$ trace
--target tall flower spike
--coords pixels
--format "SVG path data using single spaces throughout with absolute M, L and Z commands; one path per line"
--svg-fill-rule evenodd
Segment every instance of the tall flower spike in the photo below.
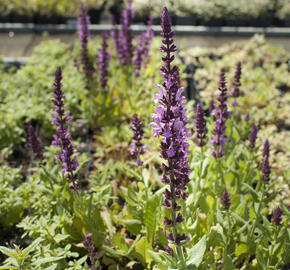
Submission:
M 223 193 L 222 192 L 221 203 L 225 210 L 229 210 L 229 208 L 231 204 L 230 200 L 231 202 L 231 200 L 227 191 L 225 189 Z
M 61 147 L 61 151 L 57 155 L 56 159 L 62 162 L 63 169 L 62 172 L 72 183 L 71 188 L 76 190 L 78 188 L 77 175 L 75 172 L 79 165 L 77 161 L 77 157 L 73 154 L 77 151 L 72 144 L 71 136 L 68 130 L 68 124 L 71 123 L 72 119 L 70 116 L 70 111 L 65 112 L 65 107 L 64 102 L 65 96 L 63 91 L 61 90 L 62 86 L 61 82 L 62 78 L 62 71 L 60 67 L 58 67 L 55 74 L 55 79 L 53 87 L 54 89 L 53 97 L 51 100 L 54 105 L 55 112 L 53 112 L 53 117 L 51 123 L 56 125 L 56 130 L 59 135 L 53 135 L 52 145 Z
M 119 31 L 116 25 L 115 15 L 111 15 L 111 22 L 113 26 L 113 28 L 111 32 L 111 36 L 114 42 L 114 46 L 116 51 L 116 55 L 119 61 L 123 60 L 122 59 L 122 48 L 120 42 L 119 35 Z
M 81 13 L 79 17 L 78 16 L 79 34 L 79 38 L 81 45 L 81 61 L 83 69 L 84 72 L 87 79 L 91 78 L 94 71 L 94 67 L 92 65 L 89 58 L 88 49 L 88 39 L 90 35 L 89 28 L 88 30 L 88 26 L 90 23 L 90 19 L 86 12 L 84 5 L 81 5 Z
M 279 206 L 278 206 L 274 209 L 273 213 L 272 218 L 274 224 L 278 226 L 281 224 L 282 220 L 283 219 L 281 210 Z
M 130 154 L 135 157 L 136 157 L 138 166 L 139 165 L 140 167 L 143 163 L 140 157 L 141 155 L 145 153 L 145 148 L 142 142 L 141 141 L 143 138 L 143 124 L 141 120 L 139 118 L 137 114 L 135 114 L 133 115 L 132 124 L 132 130 L 133 134 L 132 138 L 134 141 L 132 144 L 130 151 Z
M 88 255 L 90 259 L 91 263 L 91 270 L 96 270 L 95 265 L 97 260 L 97 256 L 94 245 L 93 246 L 92 237 L 92 233 L 88 233 L 84 238 L 84 239 L 83 243 L 85 248 L 88 250 Z
M 100 79 L 101 85 L 102 88 L 105 89 L 107 84 L 108 76 L 108 69 L 109 63 L 111 56 L 108 52 L 107 49 L 108 49 L 107 38 L 107 33 L 104 31 L 102 34 L 102 42 L 101 47 L 99 51 L 99 67 L 101 75 Z
M 239 105 L 237 103 L 236 97 L 237 99 L 240 95 L 240 89 L 241 83 L 240 81 L 242 72 L 241 71 L 241 62 L 239 61 L 236 66 L 236 69 L 234 78 L 233 87 L 231 91 L 232 96 L 235 98 L 233 105 L 235 106 Z
M 230 113 L 227 108 L 227 92 L 225 74 L 222 72 L 220 75 L 219 89 L 220 93 L 219 97 L 217 98 L 219 102 L 219 106 L 214 110 L 213 111 L 214 114 L 218 116 L 218 118 L 215 122 L 214 130 L 213 128 L 214 133 L 211 140 L 211 143 L 213 147 L 212 155 L 216 158 L 221 158 L 224 154 L 224 149 L 227 139 L 225 135 L 226 126 L 225 125 L 227 119 L 230 114 Z
M 270 178 L 271 168 L 269 164 L 269 160 L 270 148 L 269 142 L 267 139 L 264 144 L 262 162 L 262 180 L 264 181 L 268 181 Z
M 172 66 L 171 63 L 174 59 L 174 53 L 176 49 L 173 39 L 174 33 L 171 28 L 171 19 L 168 10 L 164 7 L 161 19 L 162 32 L 161 34 L 163 38 L 162 43 L 161 50 L 165 55 L 161 56 L 164 63 L 161 69 L 161 73 L 164 78 L 163 86 L 157 85 L 159 93 L 155 95 L 154 102 L 159 103 L 155 108 L 156 113 L 151 115 L 155 120 L 151 124 L 154 136 L 158 138 L 161 137 L 161 157 L 167 161 L 163 166 L 163 171 L 162 182 L 170 187 L 164 191 L 165 199 L 163 205 L 172 209 L 170 218 L 165 217 L 164 224 L 172 228 L 173 238 L 171 234 L 169 241 L 173 239 L 177 249 L 181 251 L 179 244 L 183 244 L 184 236 L 178 233 L 177 223 L 183 220 L 182 214 L 177 212 L 182 208 L 178 204 L 180 200 L 185 200 L 188 195 L 186 191 L 186 185 L 189 181 L 188 153 L 189 155 L 187 138 L 190 135 L 186 126 L 188 120 L 184 106 L 185 98 L 182 94 L 184 89 L 179 86 L 179 70 L 177 66 Z M 174 253 L 172 249 L 167 247 L 166 249 L 170 254 Z
M 199 147 L 203 147 L 206 143 L 206 137 L 207 131 L 206 126 L 206 122 L 204 118 L 204 112 L 201 104 L 199 102 L 196 106 L 195 119 L 194 118 L 195 124 L 196 133 L 195 138 L 195 142 Z
M 253 124 L 252 127 L 249 138 L 249 146 L 251 150 L 252 148 L 252 151 L 255 147 L 255 145 L 257 137 L 258 130 L 259 130 L 257 126 Z
M 28 143 L 36 157 L 41 159 L 43 156 L 43 150 L 41 146 L 38 138 L 35 131 L 34 127 L 30 124 L 28 128 Z
M 127 65 L 132 64 L 133 50 L 133 46 L 132 42 L 133 38 L 133 33 L 131 27 L 132 21 L 134 17 L 134 12 L 132 9 L 131 4 L 131 0 L 127 0 L 126 6 L 125 10 L 122 11 L 121 22 L 121 29 L 119 33 L 119 39 L 121 44 L 122 50 L 122 57 L 121 62 L 123 65 Z

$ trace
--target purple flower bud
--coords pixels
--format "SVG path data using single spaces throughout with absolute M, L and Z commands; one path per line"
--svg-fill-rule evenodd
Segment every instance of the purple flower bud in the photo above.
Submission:
M 132 126 L 131 126 L 133 134 L 132 138 L 134 142 L 132 143 L 131 147 L 130 152 L 132 156 L 136 157 L 137 161 L 137 163 L 139 166 L 143 164 L 143 163 L 140 158 L 141 155 L 145 153 L 145 148 L 142 142 L 140 141 L 144 138 L 143 135 L 143 123 L 139 118 L 137 114 L 134 114 L 133 117 L 132 122 Z
M 278 226 L 281 224 L 282 220 L 283 219 L 281 210 L 279 206 L 278 206 L 274 209 L 272 217 L 273 223 L 274 224 Z
M 203 147 L 206 143 L 206 137 L 207 131 L 206 126 L 206 122 L 204 118 L 204 112 L 201 104 L 199 102 L 196 106 L 196 110 L 195 117 L 194 122 L 195 120 L 195 130 L 196 128 L 195 142 L 199 147 Z
M 250 117 L 249 112 L 247 112 L 244 117 L 244 119 L 247 123 L 249 121 Z
M 184 221 L 184 219 L 181 213 L 178 213 L 177 217 L 176 218 L 176 223 L 180 223 Z
M 164 225 L 171 226 L 173 225 L 173 221 L 166 217 L 164 217 L 163 222 Z
M 168 245 L 165 245 L 165 251 L 168 252 L 173 258 L 174 253 L 172 248 Z
M 38 138 L 36 134 L 35 130 L 31 124 L 30 124 L 28 128 L 28 143 L 36 157 L 40 159 L 42 159 L 43 155 L 43 150 L 41 146 Z
M 170 232 L 167 238 L 169 241 L 174 241 L 174 237 L 172 232 Z
M 108 77 L 108 69 L 109 63 L 111 56 L 108 52 L 107 50 L 108 46 L 107 41 L 107 33 L 104 31 L 102 34 L 102 42 L 101 47 L 99 51 L 99 67 L 101 75 L 100 78 L 101 86 L 104 90 L 106 88 Z
M 220 76 L 219 88 L 220 94 L 218 98 L 219 104 L 218 109 L 216 109 L 216 113 L 215 114 L 219 117 L 218 118 L 215 122 L 214 130 L 213 128 L 214 133 L 211 140 L 211 144 L 213 145 L 213 150 L 212 154 L 215 158 L 219 158 L 223 156 L 224 154 L 224 149 L 227 139 L 225 135 L 226 126 L 225 124 L 227 119 L 230 114 L 230 113 L 227 109 L 227 90 L 226 85 L 225 74 L 222 72 Z
M 62 72 L 60 67 L 58 67 L 55 74 L 55 79 L 53 87 L 54 89 L 53 97 L 51 100 L 54 105 L 55 112 L 53 112 L 52 124 L 55 124 L 58 135 L 53 135 L 52 145 L 61 147 L 61 150 L 57 156 L 56 159 L 62 162 L 63 169 L 62 172 L 72 183 L 72 188 L 76 190 L 78 188 L 77 175 L 75 172 L 79 165 L 77 161 L 77 158 L 74 154 L 77 150 L 73 147 L 70 134 L 68 130 L 68 123 L 71 123 L 72 119 L 70 116 L 70 111 L 65 112 L 64 98 L 65 99 L 64 93 L 61 89 L 62 85 L 61 83 L 62 77 Z
M 88 26 L 90 23 L 90 19 L 86 12 L 84 5 L 81 5 L 81 13 L 78 19 L 79 31 L 79 39 L 81 43 L 81 61 L 83 68 L 83 70 L 85 74 L 87 79 L 91 78 L 94 71 L 94 68 L 91 63 L 89 58 L 88 49 L 88 39 L 90 35 L 89 28 L 88 30 Z
M 255 147 L 255 145 L 257 137 L 258 130 L 259 130 L 257 126 L 253 124 L 252 127 L 250 134 L 249 141 L 249 145 L 250 149 L 254 149 Z
M 223 193 L 222 192 L 221 203 L 225 210 L 228 210 L 231 204 L 230 202 L 231 200 L 227 191 L 225 189 Z
M 264 144 L 263 151 L 263 157 L 268 156 L 269 158 L 270 152 L 270 148 L 269 141 L 270 140 L 266 139 Z
M 92 233 L 88 233 L 84 238 L 84 239 L 83 243 L 85 248 L 88 250 L 88 254 L 91 262 L 91 270 L 96 270 L 95 267 L 96 262 L 97 260 L 97 256 L 94 245 L 93 246 L 92 237 Z
M 187 236 L 184 234 L 180 235 L 179 233 L 176 238 L 175 243 L 178 245 L 182 242 L 186 240 L 187 240 Z

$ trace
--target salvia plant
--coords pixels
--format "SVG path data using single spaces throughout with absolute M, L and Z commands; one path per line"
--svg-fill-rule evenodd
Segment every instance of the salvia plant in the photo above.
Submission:
M 73 49 L 60 42 L 48 41 L 38 47 L 27 64 L 14 73 L 2 73 L 4 83 L 0 82 L 0 144 L 3 149 L 0 153 L 0 235 L 1 269 L 65 270 L 128 269 L 181 270 L 289 269 L 289 206 L 285 198 L 287 170 L 279 167 L 278 151 L 274 138 L 274 131 L 265 129 L 265 124 L 257 115 L 257 111 L 247 108 L 247 89 L 258 88 L 260 77 L 252 84 L 251 70 L 259 61 L 252 63 L 253 42 L 234 58 L 223 56 L 225 68 L 220 72 L 221 64 L 200 60 L 209 69 L 213 65 L 213 73 L 205 72 L 206 78 L 215 77 L 209 87 L 214 94 L 209 95 L 212 99 L 201 98 L 199 102 L 187 101 L 184 95 L 182 67 L 176 56 L 175 34 L 169 12 L 165 6 L 161 15 L 161 38 L 153 39 L 151 17 L 146 31 L 137 38 L 133 38 L 132 27 L 134 12 L 130 0 L 122 13 L 120 26 L 115 25 L 111 34 L 104 32 L 96 41 L 89 37 L 89 19 L 83 6 L 79 20 L 79 39 Z M 284 62 L 280 62 L 279 72 L 283 72 Z M 270 77 L 276 68 L 271 66 Z M 278 76 L 280 84 L 285 79 Z M 24 136 L 30 149 L 28 152 Z M 34 157 L 42 161 L 34 162 Z

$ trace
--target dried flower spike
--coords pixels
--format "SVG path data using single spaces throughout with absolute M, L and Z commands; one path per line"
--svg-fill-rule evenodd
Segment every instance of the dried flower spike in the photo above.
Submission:
M 28 143 L 36 157 L 40 159 L 43 157 L 43 150 L 41 146 L 38 138 L 35 131 L 34 127 L 30 124 L 28 128 Z
M 206 126 L 206 122 L 204 118 L 204 112 L 201 104 L 199 102 L 196 106 L 195 119 L 194 118 L 196 134 L 195 137 L 195 142 L 199 147 L 203 147 L 206 143 L 206 137 L 207 131 Z
M 142 142 L 141 141 L 143 138 L 143 124 L 141 120 L 139 118 L 137 114 L 135 114 L 133 115 L 132 124 L 132 130 L 133 134 L 132 138 L 134 141 L 132 144 L 130 151 L 131 155 L 135 156 L 137 160 L 137 164 L 140 166 L 144 163 L 142 161 L 140 157 L 140 156 L 145 153 L 145 148 Z
M 64 102 L 65 96 L 63 91 L 61 90 L 62 86 L 61 82 L 62 78 L 62 71 L 60 67 L 58 67 L 55 74 L 55 79 L 53 87 L 54 89 L 53 97 L 51 101 L 54 104 L 55 112 L 53 112 L 53 117 L 51 123 L 56 125 L 56 130 L 59 135 L 53 135 L 52 145 L 61 147 L 61 150 L 57 156 L 57 160 L 61 161 L 63 168 L 62 172 L 72 183 L 71 189 L 72 188 L 76 190 L 78 188 L 77 175 L 75 172 L 79 165 L 77 161 L 77 157 L 73 154 L 77 151 L 72 144 L 71 136 L 68 130 L 68 124 L 71 123 L 72 119 L 70 116 L 70 111 L 65 112 L 65 107 Z

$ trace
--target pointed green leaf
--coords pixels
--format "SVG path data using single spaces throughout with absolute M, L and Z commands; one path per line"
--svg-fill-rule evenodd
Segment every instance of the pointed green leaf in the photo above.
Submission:
M 202 261 L 203 256 L 206 249 L 206 236 L 204 235 L 199 241 L 198 243 L 194 245 L 191 249 L 188 250 L 188 257 L 187 266 L 194 265 L 197 267 L 199 266 L 199 265 Z

